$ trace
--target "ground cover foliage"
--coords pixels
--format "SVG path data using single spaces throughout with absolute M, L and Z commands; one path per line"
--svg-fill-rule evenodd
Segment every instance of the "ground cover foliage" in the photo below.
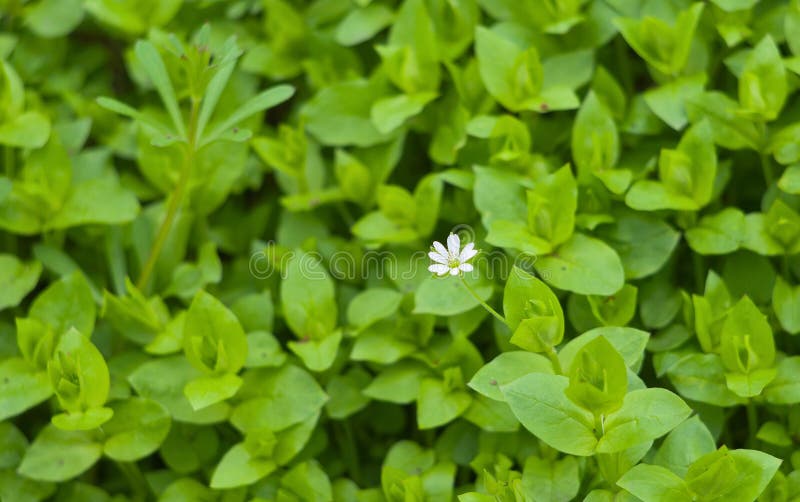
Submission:
M 0 493 L 1 501 L 263 501 L 787 501 L 800 499 L 800 343 L 800 105 L 800 2 L 772 0 L 230 0 L 0 0 Z

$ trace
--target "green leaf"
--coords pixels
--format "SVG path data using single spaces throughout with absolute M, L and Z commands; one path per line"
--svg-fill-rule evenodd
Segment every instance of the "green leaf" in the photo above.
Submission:
M 645 502 L 677 502 L 684 501 L 689 502 L 694 500 L 693 495 L 683 480 L 678 476 L 667 469 L 656 465 L 640 464 L 627 471 L 617 483 L 618 485 Z
M 247 339 L 237 317 L 218 300 L 208 293 L 200 291 L 195 296 L 187 313 L 184 329 L 184 353 L 191 364 L 200 371 L 210 375 L 232 374 L 238 372 L 243 366 L 247 358 Z
M 481 215 L 483 224 L 491 230 L 493 220 L 507 220 L 513 222 L 517 221 L 522 222 L 527 220 L 527 203 L 525 195 L 525 186 L 524 179 L 518 175 L 500 170 L 486 167 L 475 166 L 474 201 L 475 207 Z
M 745 217 L 743 212 L 737 208 L 728 207 L 717 213 L 702 217 L 696 226 L 686 230 L 685 237 L 690 247 L 699 254 L 708 255 L 728 254 L 737 250 L 745 238 Z
M 726 318 L 722 327 L 720 352 L 723 362 L 729 372 L 748 373 L 754 370 L 771 367 L 775 358 L 775 346 L 772 331 L 766 318 L 748 297 L 744 296 L 733 308 Z
M 705 454 L 712 452 L 716 449 L 715 440 L 699 416 L 695 415 L 686 420 L 668 434 L 662 443 L 653 459 L 654 463 L 666 468 L 681 477 L 685 477 L 690 465 Z
M 780 465 L 781 461 L 763 452 L 752 450 L 736 450 L 728 451 L 724 446 L 719 450 L 701 458 L 690 467 L 686 480 L 691 490 L 699 497 L 707 499 L 729 500 L 736 502 L 742 502 L 754 500 L 765 489 Z
M 713 132 L 708 121 L 704 120 L 689 128 L 682 138 L 676 150 L 662 149 L 659 161 L 659 182 L 644 180 L 637 182 L 626 195 L 625 203 L 636 210 L 651 211 L 669 209 L 687 211 L 697 210 L 707 204 L 711 199 L 717 166 L 717 160 L 712 139 Z
M 27 438 L 10 422 L 4 422 L 0 427 L 0 436 L 5 446 L 3 453 L 0 457 L 0 469 L 4 469 L 16 467 L 24 454 L 29 445 Z
M 686 105 L 687 113 L 691 122 L 696 123 L 704 119 L 709 120 L 715 144 L 733 150 L 748 148 L 758 151 L 761 140 L 761 133 L 755 123 L 737 113 L 740 105 L 723 93 L 718 91 L 709 91 L 687 99 Z
M 421 314 L 426 313 L 445 316 L 451 316 L 465 312 L 479 305 L 478 301 L 467 289 L 458 278 L 449 276 L 443 277 L 432 276 L 425 279 L 418 287 L 415 294 L 415 306 L 414 313 Z M 476 279 L 473 274 L 466 274 L 464 279 L 483 301 L 487 301 L 492 296 L 492 286 L 481 279 Z
M 140 206 L 133 193 L 121 187 L 113 177 L 103 177 L 84 181 L 75 185 L 67 197 L 58 213 L 46 223 L 45 229 L 63 229 L 81 225 L 94 224 L 105 224 L 110 225 L 127 223 L 133 220 L 139 212 Z
M 416 400 L 419 394 L 420 384 L 425 377 L 430 376 L 430 371 L 425 365 L 411 360 L 404 360 L 394 364 L 381 371 L 363 390 L 363 394 L 376 400 L 385 401 L 401 404 L 407 404 Z
M 587 297 L 588 302 L 593 313 L 596 319 L 606 326 L 624 326 L 628 324 L 634 316 L 636 307 L 638 289 L 634 286 L 627 284 L 615 294 L 610 296 L 601 296 L 591 295 Z
M 184 393 L 184 388 L 190 381 L 202 376 L 201 372 L 193 367 L 182 355 L 151 360 L 137 367 L 128 377 L 130 384 L 140 397 L 153 400 L 164 406 L 175 420 L 192 423 L 203 424 L 220 422 L 227 418 L 230 408 L 226 403 L 219 403 L 198 411 L 194 411 Z
M 52 395 L 53 391 L 46 372 L 38 370 L 22 358 L 7 358 L 0 362 L 0 420 L 15 416 L 45 400 Z
M 670 380 L 682 397 L 693 400 L 720 406 L 732 406 L 743 403 L 743 400 L 728 389 L 725 377 L 725 369 L 719 356 L 715 354 L 692 354 L 682 358 L 673 366 L 669 369 L 668 374 Z
M 0 257 L 0 311 L 9 307 L 16 307 L 22 300 L 35 286 L 39 279 L 42 268 L 41 263 L 37 261 L 27 262 L 23 262 L 14 256 L 7 254 L 2 254 Z
M 25 12 L 25 22 L 33 32 L 39 36 L 47 38 L 65 36 L 79 25 L 84 16 L 83 6 L 81 0 L 42 0 Z
M 29 111 L 0 124 L 0 143 L 8 147 L 31 148 L 41 148 L 46 144 L 50 135 L 51 124 L 49 119 L 44 115 L 35 111 Z
M 333 363 L 337 355 L 342 338 L 342 332 L 337 330 L 321 339 L 316 339 L 287 342 L 289 349 L 297 355 L 310 370 L 319 372 L 327 370 Z
M 358 368 L 355 368 L 343 375 L 338 375 L 330 380 L 326 388 L 326 393 L 331 397 L 326 404 L 326 410 L 329 417 L 336 419 L 344 419 L 362 409 L 369 403 L 370 399 L 362 393 L 363 388 L 371 381 L 371 375 Z
M 436 93 L 425 92 L 410 95 L 404 94 L 382 98 L 376 101 L 373 105 L 370 112 L 370 116 L 373 123 L 379 132 L 383 134 L 388 134 L 394 131 L 401 126 L 406 120 L 419 114 L 428 103 L 437 97 Z
M 83 335 L 74 328 L 71 328 L 61 336 L 52 357 L 47 366 L 48 373 L 55 393 L 62 408 L 67 412 L 65 415 L 74 415 L 74 426 L 89 429 L 98 427 L 97 421 L 104 421 L 111 417 L 111 413 L 96 414 L 92 412 L 101 408 L 108 398 L 110 386 L 110 379 L 108 367 L 100 351 Z M 53 417 L 54 424 L 59 425 L 58 419 L 63 423 L 66 418 L 63 414 Z M 87 416 L 85 421 L 80 417 L 84 413 L 91 413 L 95 416 Z
M 194 141 L 198 142 L 202 136 L 211 117 L 219 101 L 221 95 L 229 80 L 235 65 L 235 59 L 226 60 L 223 58 L 223 63 L 219 65 L 211 79 L 206 86 L 205 93 L 200 106 Z M 237 49 L 236 53 L 241 53 Z
M 29 313 L 30 317 L 37 319 L 52 327 L 55 332 L 59 335 L 73 328 L 89 337 L 93 331 L 95 318 L 95 305 L 90 287 L 84 276 L 79 272 L 74 272 L 53 283 L 33 301 Z
M 572 132 L 571 146 L 573 158 L 579 173 L 583 172 L 596 174 L 614 168 L 619 158 L 620 148 L 617 128 L 611 112 L 594 92 L 589 92 L 576 116 Z
M 319 385 L 308 372 L 289 363 L 281 368 L 270 368 L 257 370 L 247 373 L 242 393 L 248 392 L 249 384 L 255 385 L 255 392 L 235 407 L 229 421 L 242 432 L 258 429 L 281 430 L 299 423 L 317 414 L 328 398 Z
M 525 493 L 531 495 L 536 500 L 547 500 L 555 502 L 567 502 L 571 500 L 577 495 L 580 486 L 579 467 L 577 459 L 568 456 L 558 460 L 546 460 L 535 456 L 531 456 L 525 461 L 522 479 L 522 486 Z
M 403 296 L 398 292 L 394 290 L 385 288 L 372 288 L 364 291 L 355 296 L 350 302 L 347 309 L 347 318 L 349 323 L 357 329 L 361 329 L 367 327 L 381 319 L 391 316 L 396 312 L 400 305 Z
M 786 74 L 780 51 L 771 36 L 767 35 L 760 41 L 748 55 L 739 78 L 739 100 L 744 111 L 750 116 L 763 120 L 774 120 L 782 109 L 788 93 L 788 87 Z
M 623 358 L 627 366 L 633 369 L 638 368 L 642 361 L 649 337 L 648 333 L 634 328 L 626 327 L 600 327 L 586 332 L 579 336 L 574 338 L 564 345 L 559 352 L 559 359 L 565 371 L 569 371 L 577 354 L 590 342 L 601 336 L 609 342 Z
M 113 410 L 105 407 L 96 407 L 81 411 L 57 414 L 52 417 L 51 422 L 60 429 L 70 431 L 92 430 L 101 426 L 109 420 L 113 415 Z
M 333 282 L 317 258 L 311 254 L 304 253 L 298 250 L 289 262 L 284 274 L 284 279 L 281 284 L 280 297 L 285 319 L 290 328 L 299 339 L 322 339 L 332 332 L 336 325 L 338 311 L 334 297 L 334 286 Z
M 800 165 L 795 165 L 787 168 L 781 177 L 778 182 L 778 187 L 783 191 L 790 194 L 800 194 Z
M 644 100 L 654 113 L 672 128 L 678 131 L 682 130 L 689 121 L 685 107 L 685 103 L 702 93 L 707 80 L 705 72 L 688 76 L 680 77 L 656 88 L 644 92 Z
M 192 478 L 181 478 L 169 484 L 160 495 L 160 502 L 187 502 L 191 500 L 208 500 L 213 499 L 214 493 L 210 488 Z
M 377 33 L 390 24 L 394 15 L 392 11 L 384 5 L 372 3 L 362 8 L 351 10 L 337 26 L 335 34 L 335 38 L 338 43 L 345 46 L 351 46 L 356 45 L 371 38 Z
M 356 80 L 338 83 L 325 87 L 313 98 L 306 103 L 303 112 L 308 130 L 323 144 L 331 146 L 344 146 L 348 145 L 369 146 L 389 140 L 392 136 L 379 132 L 370 117 L 373 102 L 389 94 L 387 86 L 379 80 L 373 79 L 369 81 L 363 80 Z
M 793 356 L 784 358 L 777 364 L 775 377 L 764 389 L 762 394 L 768 402 L 776 404 L 791 404 L 800 403 L 800 372 L 800 357 Z
M 263 91 L 249 99 L 230 114 L 230 115 L 211 126 L 210 131 L 205 135 L 199 143 L 199 148 L 219 138 L 225 134 L 230 130 L 235 134 L 240 131 L 235 130 L 235 126 L 253 115 L 275 106 L 289 99 L 294 93 L 294 87 L 284 84 L 269 88 Z
M 564 318 L 561 306 L 556 296 L 543 282 L 519 268 L 515 266 L 504 288 L 503 308 L 508 325 L 514 332 L 510 341 L 517 346 L 533 352 L 542 352 L 560 343 L 564 333 Z
M 580 406 L 592 412 L 594 416 L 605 416 L 620 408 L 628 390 L 627 368 L 625 362 L 620 354 L 609 341 L 602 336 L 598 336 L 582 347 L 575 356 L 569 370 L 569 385 L 565 392 L 568 398 Z
M 652 388 L 632 391 L 626 395 L 621 408 L 609 415 L 604 422 L 604 434 L 597 444 L 597 452 L 611 453 L 623 450 L 642 442 L 655 439 L 667 433 L 688 417 L 692 410 L 679 396 L 665 389 L 659 388 Z
M 530 255 L 537 255 L 550 253 L 553 250 L 551 244 L 546 240 L 534 234 L 526 224 L 518 221 L 512 221 L 497 219 L 492 222 L 489 228 L 489 232 L 486 237 L 486 242 L 495 246 L 517 249 Z
M 776 239 L 770 232 L 766 216 L 761 213 L 752 213 L 745 216 L 745 229 L 742 247 L 753 251 L 761 255 L 768 256 L 774 256 L 784 254 L 784 248 L 781 242 Z
M 200 410 L 228 399 L 234 396 L 239 389 L 242 383 L 241 378 L 232 373 L 228 373 L 216 376 L 206 376 L 195 379 L 187 383 L 183 391 L 194 410 Z
M 298 464 L 288 471 L 281 479 L 281 494 L 285 490 L 289 491 L 300 500 L 311 502 L 325 502 L 333 499 L 332 487 L 329 477 L 318 462 L 312 460 Z
M 74 478 L 86 471 L 99 460 L 102 454 L 103 445 L 93 440 L 91 433 L 80 431 L 63 431 L 52 425 L 47 425 L 37 436 L 23 458 L 18 470 L 23 476 L 40 481 L 62 482 Z
M 760 395 L 765 386 L 769 384 L 776 377 L 777 371 L 774 367 L 765 369 L 755 370 L 745 374 L 735 373 L 725 373 L 727 387 L 740 397 L 749 398 Z
M 480 75 L 489 93 L 504 106 L 514 111 L 526 109 L 527 102 L 539 95 L 543 81 L 543 72 L 538 53 L 534 46 L 524 51 L 513 42 L 492 30 L 482 27 L 478 27 L 475 34 L 475 50 L 479 65 Z
M 247 334 L 247 343 L 248 347 L 247 356 L 245 363 L 245 368 L 274 367 L 282 366 L 286 359 L 286 355 L 277 339 L 270 333 L 260 331 L 256 331 Z
M 428 429 L 447 424 L 466 411 L 472 400 L 471 396 L 465 391 L 456 389 L 452 390 L 447 388 L 444 381 L 436 378 L 424 378 L 420 385 L 419 396 L 417 400 L 417 421 L 419 429 Z
M 792 445 L 792 440 L 785 426 L 779 422 L 769 421 L 762 424 L 757 433 L 756 438 L 772 445 L 786 447 Z
M 541 258 L 534 265 L 536 270 L 545 281 L 555 287 L 581 294 L 591 294 L 610 295 L 619 290 L 624 284 L 624 270 L 619 257 L 615 251 L 602 241 L 576 233 L 552 254 Z
M 569 240 L 573 233 L 575 225 L 575 213 L 577 206 L 577 184 L 568 164 L 557 171 L 537 181 L 534 187 L 527 191 L 527 221 L 528 227 L 532 234 L 545 240 L 554 247 Z
M 674 228 L 664 221 L 647 214 L 626 212 L 621 215 L 610 225 L 603 225 L 598 229 L 598 233 L 606 243 L 616 250 L 622 262 L 627 279 L 638 279 L 649 276 L 662 269 L 672 255 L 680 240 L 680 235 Z
M 196 471 L 202 466 L 210 464 L 219 454 L 219 435 L 213 428 L 204 428 L 177 422 L 173 422 L 167 437 L 159 450 L 159 454 L 164 461 L 167 467 L 181 475 Z
M 149 41 L 140 40 L 135 45 L 134 50 L 137 58 L 143 69 L 158 92 L 171 118 L 176 131 L 178 131 L 179 135 L 185 137 L 186 131 L 174 88 L 168 74 L 164 62 L 155 46 Z
M 598 443 L 593 430 L 594 419 L 591 413 L 575 404 L 566 397 L 565 392 L 570 380 L 564 376 L 541 373 L 530 373 L 501 387 L 502 395 L 524 427 L 550 446 L 569 455 L 588 456 L 593 454 Z
M 683 69 L 689 56 L 690 45 L 701 14 L 703 10 L 704 4 L 698 2 L 693 4 L 689 9 L 680 12 L 672 27 L 659 18 L 647 16 L 640 20 L 621 18 L 616 19 L 615 23 L 628 44 L 645 60 L 661 73 L 668 75 L 676 75 Z
M 800 285 L 794 287 L 787 283 L 782 277 L 777 276 L 772 296 L 772 305 L 776 315 L 783 329 L 792 335 L 800 333 Z
M 503 402 L 505 399 L 501 390 L 502 386 L 510 383 L 517 379 L 530 373 L 553 373 L 551 362 L 545 356 L 524 351 L 509 351 L 499 355 L 477 371 L 468 384 L 471 388 L 487 397 Z
M 131 462 L 144 458 L 157 450 L 167 436 L 171 422 L 169 414 L 163 406 L 154 401 L 138 398 L 131 398 L 128 400 L 115 402 L 110 405 L 114 413 L 113 418 L 103 425 L 103 430 L 106 438 L 103 447 L 103 451 L 105 455 L 117 461 L 124 462 Z
M 462 416 L 463 419 L 476 425 L 484 431 L 491 432 L 516 432 L 519 428 L 519 423 L 509 407 L 506 403 L 497 401 L 486 397 L 482 395 L 473 396 L 469 407 Z
M 112 325 L 116 332 L 140 344 L 150 343 L 167 328 L 169 320 L 169 314 L 166 306 L 158 296 L 147 299 L 130 280 L 126 278 L 125 285 L 127 296 L 115 296 L 106 291 L 103 296 L 102 317 Z M 178 345 L 175 349 L 179 349 L 182 345 Z
M 254 458 L 243 443 L 238 443 L 226 452 L 215 469 L 211 478 L 210 487 L 216 490 L 228 489 L 251 484 L 266 476 L 277 468 L 276 462 L 270 458 Z

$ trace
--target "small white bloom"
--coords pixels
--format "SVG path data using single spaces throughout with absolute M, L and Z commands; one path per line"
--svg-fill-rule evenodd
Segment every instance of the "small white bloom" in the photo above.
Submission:
M 438 241 L 433 242 L 432 250 L 428 254 L 433 262 L 427 269 L 441 276 L 448 274 L 453 275 L 458 275 L 463 272 L 469 272 L 473 270 L 473 265 L 466 263 L 475 256 L 478 252 L 474 247 L 474 242 L 467 243 L 462 250 L 461 247 L 460 238 L 456 234 L 450 233 L 447 239 L 447 248 Z

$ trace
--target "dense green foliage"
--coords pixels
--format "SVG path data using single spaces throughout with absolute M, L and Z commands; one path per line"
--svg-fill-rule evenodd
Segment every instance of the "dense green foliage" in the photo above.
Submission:
M 800 287 L 800 0 L 71 0 L 0 0 L 0 451 L 0 501 L 359 501 L 363 502 L 774 501 L 800 500 Z

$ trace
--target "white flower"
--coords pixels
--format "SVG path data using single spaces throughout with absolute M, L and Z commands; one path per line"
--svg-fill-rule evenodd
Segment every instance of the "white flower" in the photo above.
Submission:
M 437 241 L 433 242 L 432 250 L 427 254 L 433 262 L 428 268 L 429 271 L 436 273 L 439 277 L 449 273 L 452 275 L 458 275 L 463 272 L 469 272 L 473 270 L 473 265 L 466 263 L 475 256 L 478 252 L 474 247 L 474 242 L 467 243 L 462 250 L 460 244 L 460 239 L 457 234 L 450 233 L 447 239 L 447 248 Z

